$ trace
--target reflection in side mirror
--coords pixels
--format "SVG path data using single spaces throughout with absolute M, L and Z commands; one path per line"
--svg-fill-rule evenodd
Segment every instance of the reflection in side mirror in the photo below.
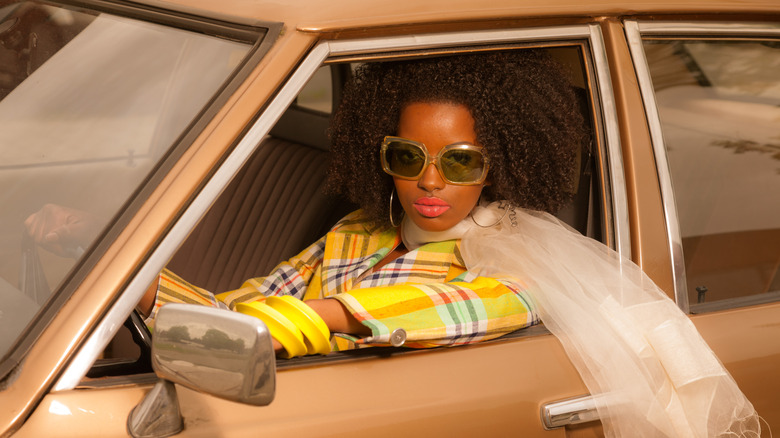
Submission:
M 274 397 L 275 389 L 275 357 L 270 334 L 266 326 L 258 319 L 235 312 L 196 305 L 180 304 L 167 304 L 160 309 L 155 320 L 152 351 L 152 366 L 159 377 L 187 387 L 233 401 L 261 406 L 270 404 Z

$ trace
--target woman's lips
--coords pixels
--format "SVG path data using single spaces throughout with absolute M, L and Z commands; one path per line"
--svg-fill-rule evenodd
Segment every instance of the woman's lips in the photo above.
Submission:
M 449 209 L 450 205 L 441 199 L 430 197 L 424 197 L 416 200 L 413 205 L 414 207 L 422 216 L 431 218 L 438 217 Z

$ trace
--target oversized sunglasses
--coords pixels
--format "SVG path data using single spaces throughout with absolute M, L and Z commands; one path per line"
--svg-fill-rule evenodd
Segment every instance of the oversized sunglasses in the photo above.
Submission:
M 486 178 L 488 171 L 488 158 L 483 148 L 467 143 L 455 143 L 443 147 L 435 157 L 430 156 L 424 144 L 419 142 L 399 137 L 388 136 L 383 139 L 380 152 L 382 164 L 384 171 L 392 176 L 409 180 L 418 180 L 429 165 L 433 163 L 444 181 L 450 184 L 459 185 L 474 185 L 482 183 Z

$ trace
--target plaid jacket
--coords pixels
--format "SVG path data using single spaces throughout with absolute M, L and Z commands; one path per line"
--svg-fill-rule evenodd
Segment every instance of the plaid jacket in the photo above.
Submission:
M 168 271 L 161 273 L 154 313 L 165 302 L 185 302 L 233 308 L 236 303 L 262 300 L 271 295 L 292 295 L 301 299 L 336 298 L 360 321 L 372 330 L 372 335 L 361 339 L 344 336 L 357 344 L 387 344 L 393 329 L 403 328 L 407 335 L 406 347 L 423 347 L 465 344 L 493 338 L 539 322 L 523 285 L 516 280 L 496 279 L 475 276 L 466 270 L 459 250 L 460 240 L 429 243 L 375 270 L 374 266 L 402 242 L 395 228 L 373 233 L 355 212 L 342 219 L 328 234 L 291 259 L 278 265 L 269 276 L 247 280 L 240 289 L 215 295 L 192 285 Z M 339 343 L 341 349 L 349 346 Z

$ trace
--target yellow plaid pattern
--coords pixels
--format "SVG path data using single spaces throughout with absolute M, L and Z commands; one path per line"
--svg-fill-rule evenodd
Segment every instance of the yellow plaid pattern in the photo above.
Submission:
M 160 276 L 155 312 L 165 302 L 189 302 L 206 305 L 234 307 L 236 303 L 263 300 L 270 295 L 291 295 L 301 299 L 325 298 L 330 297 L 338 300 L 360 321 L 372 330 L 372 336 L 361 339 L 345 336 L 357 344 L 387 344 L 393 329 L 402 328 L 407 332 L 407 347 L 429 347 L 443 345 L 457 345 L 490 339 L 539 322 L 521 283 L 516 280 L 476 277 L 465 269 L 459 250 L 460 240 L 430 243 L 406 254 L 375 270 L 374 266 L 402 242 L 395 228 L 382 231 L 371 230 L 360 220 L 359 211 L 344 218 L 325 236 L 291 259 L 278 265 L 269 276 L 247 280 L 240 289 L 215 295 L 188 283 L 169 271 L 164 271 Z

